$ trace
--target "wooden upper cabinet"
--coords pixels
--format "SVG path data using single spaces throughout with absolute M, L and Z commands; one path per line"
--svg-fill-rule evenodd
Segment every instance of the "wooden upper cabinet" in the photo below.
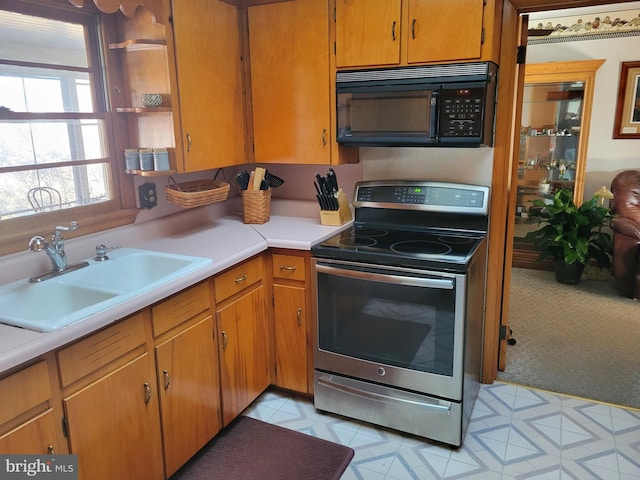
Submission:
M 253 123 L 255 162 L 330 164 L 330 130 L 332 126 L 330 114 L 329 33 L 329 18 L 328 3 L 315 0 L 297 0 L 287 2 L 250 6 L 248 11 Z
M 178 171 L 191 172 L 245 163 L 245 113 L 243 103 L 243 85 L 241 71 L 241 49 L 237 7 L 218 0 L 172 0 L 173 28 L 180 107 L 181 140 L 184 164 L 178 166 Z
M 419 63 L 435 61 L 467 60 L 480 59 L 482 51 L 482 40 L 484 0 L 448 0 L 444 2 L 440 0 L 408 0 L 408 22 L 404 37 L 407 38 L 407 63 Z
M 500 35 L 494 35 L 494 26 L 502 4 L 494 0 L 381 0 L 374 2 L 366 0 L 336 0 L 336 67 L 343 68 L 420 64 L 443 62 L 482 60 L 496 61 L 499 50 L 494 44 L 494 39 Z
M 374 2 L 370 0 L 336 0 L 336 64 L 337 68 L 344 67 L 378 65 L 395 65 L 400 63 L 401 9 L 402 0 L 378 0 Z

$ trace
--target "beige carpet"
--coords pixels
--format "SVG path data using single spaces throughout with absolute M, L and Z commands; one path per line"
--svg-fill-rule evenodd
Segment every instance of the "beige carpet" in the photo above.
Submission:
M 555 282 L 554 272 L 514 268 L 512 272 L 511 301 L 509 312 L 510 326 L 517 344 L 508 347 L 505 372 L 498 372 L 498 379 L 529 386 L 615 404 L 640 408 L 640 302 L 619 296 L 611 282 L 582 279 L 578 285 L 566 285 Z

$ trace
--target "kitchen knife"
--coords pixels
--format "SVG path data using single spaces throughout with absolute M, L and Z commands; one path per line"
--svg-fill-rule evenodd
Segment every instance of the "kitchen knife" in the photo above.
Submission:
M 313 183 L 316 191 L 317 193 L 316 197 L 320 206 L 321 210 L 326 210 L 324 200 L 323 193 L 322 195 L 321 190 L 317 181 L 314 181 Z M 320 174 L 316 174 L 316 178 L 318 178 Z
M 337 193 L 339 189 L 337 180 L 337 176 L 333 168 L 329 168 L 329 172 L 327 176 L 330 180 L 330 182 L 333 193 Z

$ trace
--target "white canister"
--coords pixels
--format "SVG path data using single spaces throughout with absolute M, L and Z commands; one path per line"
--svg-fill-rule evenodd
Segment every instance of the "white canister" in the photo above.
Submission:
M 163 171 L 170 170 L 170 165 L 168 151 L 166 148 L 157 148 L 153 150 L 154 164 L 154 169 L 157 171 Z
M 140 166 L 140 170 L 146 171 L 150 171 L 154 170 L 153 150 L 150 148 L 140 148 L 139 151 Z

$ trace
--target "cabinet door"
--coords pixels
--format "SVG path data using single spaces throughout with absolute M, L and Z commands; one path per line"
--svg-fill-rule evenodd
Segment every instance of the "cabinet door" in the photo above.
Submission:
M 133 478 L 140 480 L 164 479 L 160 426 L 153 365 L 150 356 L 146 353 L 77 392 L 63 399 L 68 426 L 68 434 L 71 453 L 78 455 L 79 479 L 106 480 Z
M 216 0 L 191 0 L 187 1 L 173 0 L 172 5 L 177 75 L 179 87 L 180 109 L 184 163 L 182 170 L 186 172 L 240 164 L 245 162 L 244 131 L 243 86 L 241 75 L 241 60 L 238 11 L 235 6 Z
M 414 63 L 478 59 L 481 55 L 484 0 L 449 0 L 445 2 L 441 0 L 408 0 L 408 24 L 405 30 L 408 63 Z
M 274 300 L 274 315 L 277 373 L 277 386 L 307 394 L 308 379 L 307 374 L 307 346 L 306 337 L 307 325 L 306 292 L 304 287 L 274 284 L 273 288 Z
M 376 65 L 396 65 L 400 63 L 401 14 L 401 0 L 336 0 L 336 64 L 337 68 Z
M 185 463 L 220 430 L 220 390 L 219 385 L 217 351 L 214 344 L 212 317 L 208 316 L 201 321 L 177 334 L 156 347 L 156 360 L 158 379 L 165 460 L 165 473 L 168 478 Z
M 56 448 L 56 435 L 53 411 L 50 409 L 35 417 L 0 437 L 0 451 L 4 454 L 53 454 L 59 452 Z
M 227 425 L 269 386 L 268 365 L 268 358 L 264 287 L 260 286 L 248 292 L 233 302 L 217 311 L 217 323 L 220 360 L 223 424 Z
M 328 3 L 315 0 L 297 0 L 293 1 L 252 6 L 248 10 L 251 60 L 251 77 L 255 162 L 330 164 L 330 102 L 329 49 L 328 37 L 329 21 Z

